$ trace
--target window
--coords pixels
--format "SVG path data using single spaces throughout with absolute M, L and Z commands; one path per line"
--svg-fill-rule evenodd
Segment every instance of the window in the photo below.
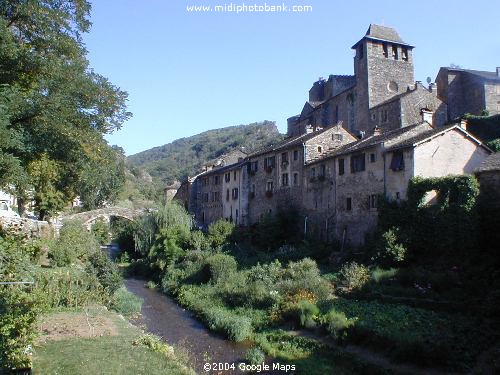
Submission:
M 375 194 L 373 194 L 368 196 L 368 201 L 369 199 L 368 205 L 369 209 L 377 209 L 377 195 Z
M 320 176 L 325 177 L 326 175 L 326 165 L 321 165 L 320 168 Z
M 226 173 L 225 176 L 225 182 L 229 182 L 230 180 L 230 173 Z
M 206 177 L 202 179 L 202 186 L 207 186 L 209 185 L 209 181 L 208 177 Z
M 214 175 L 214 185 L 218 185 L 220 181 L 220 176 L 216 175 L 215 177 Z
M 319 146 L 317 148 L 318 153 L 321 153 L 322 152 L 322 148 L 323 147 Z
M 332 140 L 337 141 L 342 141 L 343 139 L 343 134 L 339 133 L 336 133 L 332 134 Z
M 274 168 L 275 166 L 276 157 L 274 156 L 270 157 L 268 157 L 264 159 L 264 167 L 265 169 L 270 168 Z
M 402 50 L 402 60 L 407 61 L 408 61 L 408 49 L 405 47 L 403 47 Z
M 230 194 L 230 190 L 228 188 L 226 191 L 226 201 L 229 201 Z
M 387 110 L 383 110 L 382 112 L 381 110 L 381 121 L 383 122 L 387 122 L 388 120 L 388 112 Z
M 256 188 L 255 189 L 255 184 L 252 184 L 251 187 L 251 193 L 255 194 Z
M 344 159 L 339 159 L 338 161 L 338 165 L 339 175 L 343 175 L 345 172 L 344 163 Z
M 255 161 L 251 163 L 251 168 L 253 172 L 257 172 L 258 170 L 258 166 L 259 162 L 257 161 Z
M 372 121 L 376 121 L 377 120 L 377 116 L 376 112 L 372 112 L 371 117 Z
M 376 162 L 376 155 L 375 153 L 371 153 L 370 156 L 370 162 L 372 163 Z
M 386 43 L 384 43 L 382 44 L 383 56 L 387 58 L 388 58 L 388 47 Z
M 283 163 L 287 163 L 288 161 L 288 153 L 286 152 L 284 153 L 282 153 L 281 156 L 281 162 Z
M 317 169 L 313 168 L 311 170 L 311 178 L 315 178 L 316 176 L 316 170 Z
M 232 199 L 234 200 L 238 198 L 238 188 L 233 188 L 232 191 Z
M 346 200 L 346 209 L 347 211 L 351 211 L 352 209 L 352 198 L 350 197 L 349 196 Z
M 211 202 L 216 202 L 220 201 L 220 192 L 211 192 Z
M 233 173 L 233 180 L 236 181 L 237 177 L 237 173 L 236 169 Z
M 235 223 L 238 224 L 238 220 L 239 212 L 237 208 L 235 211 Z
M 392 55 L 393 59 L 398 60 L 399 56 L 398 55 L 398 49 L 396 45 L 393 45 L 392 48 Z
M 400 192 L 396 192 L 395 194 L 396 198 L 396 200 L 400 200 Z
M 404 170 L 405 166 L 404 161 L 404 156 L 402 151 L 397 151 L 393 152 L 392 157 L 390 168 L 393 171 L 400 171 Z
M 207 203 L 209 200 L 209 195 L 208 193 L 204 193 L 203 196 L 203 202 Z
M 296 186 L 298 185 L 298 174 L 296 171 L 293 175 L 293 185 Z
M 266 191 L 268 192 L 272 192 L 273 190 L 273 183 L 272 181 L 268 181 L 266 187 Z
M 293 160 L 296 161 L 298 160 L 298 150 L 294 150 L 293 153 Z
M 351 159 L 351 173 L 353 173 L 360 172 L 365 170 L 365 155 L 366 154 L 362 153 L 360 154 L 352 155 L 350 161 Z
M 282 176 L 282 186 L 288 186 L 289 184 L 289 178 L 288 173 L 283 173 Z

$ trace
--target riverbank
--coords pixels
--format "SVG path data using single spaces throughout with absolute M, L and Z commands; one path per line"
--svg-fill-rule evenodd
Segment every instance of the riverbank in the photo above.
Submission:
M 41 318 L 38 326 L 39 336 L 33 348 L 33 374 L 70 374 L 74 375 L 101 374 L 121 374 L 125 375 L 148 374 L 168 374 L 191 375 L 196 373 L 186 365 L 187 360 L 174 350 L 167 353 L 156 351 L 144 344 L 143 331 L 115 312 L 109 311 L 104 306 L 95 306 L 78 311 L 72 311 L 54 312 L 46 315 Z

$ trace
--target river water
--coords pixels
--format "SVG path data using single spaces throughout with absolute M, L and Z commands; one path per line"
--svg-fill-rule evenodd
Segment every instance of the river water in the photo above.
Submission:
M 238 363 L 242 361 L 249 346 L 249 343 L 235 343 L 209 331 L 188 311 L 181 307 L 170 297 L 151 289 L 146 288 L 144 280 L 127 279 L 125 283 L 128 290 L 144 299 L 140 317 L 133 322 L 144 326 L 148 331 L 161 337 L 170 344 L 179 345 L 188 349 L 191 356 L 191 365 L 199 374 L 243 374 L 238 368 Z M 222 363 L 234 364 L 236 371 L 215 371 L 206 372 L 203 368 L 205 363 Z

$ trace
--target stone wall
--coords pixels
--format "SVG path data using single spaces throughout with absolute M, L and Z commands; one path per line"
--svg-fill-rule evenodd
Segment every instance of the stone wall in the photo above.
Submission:
M 449 174 L 471 174 L 489 154 L 484 148 L 480 147 L 463 133 L 458 130 L 453 130 L 434 138 L 430 141 L 417 146 L 414 151 L 414 168 L 416 176 L 429 177 L 434 177 L 445 176 Z

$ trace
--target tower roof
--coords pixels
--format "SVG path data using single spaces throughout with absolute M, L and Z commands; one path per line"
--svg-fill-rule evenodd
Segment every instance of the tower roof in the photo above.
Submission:
M 394 43 L 407 46 L 412 48 L 414 47 L 404 42 L 398 33 L 394 28 L 374 24 L 370 24 L 370 25 L 364 37 L 351 48 L 355 48 L 362 40 L 367 39 L 383 41 Z

